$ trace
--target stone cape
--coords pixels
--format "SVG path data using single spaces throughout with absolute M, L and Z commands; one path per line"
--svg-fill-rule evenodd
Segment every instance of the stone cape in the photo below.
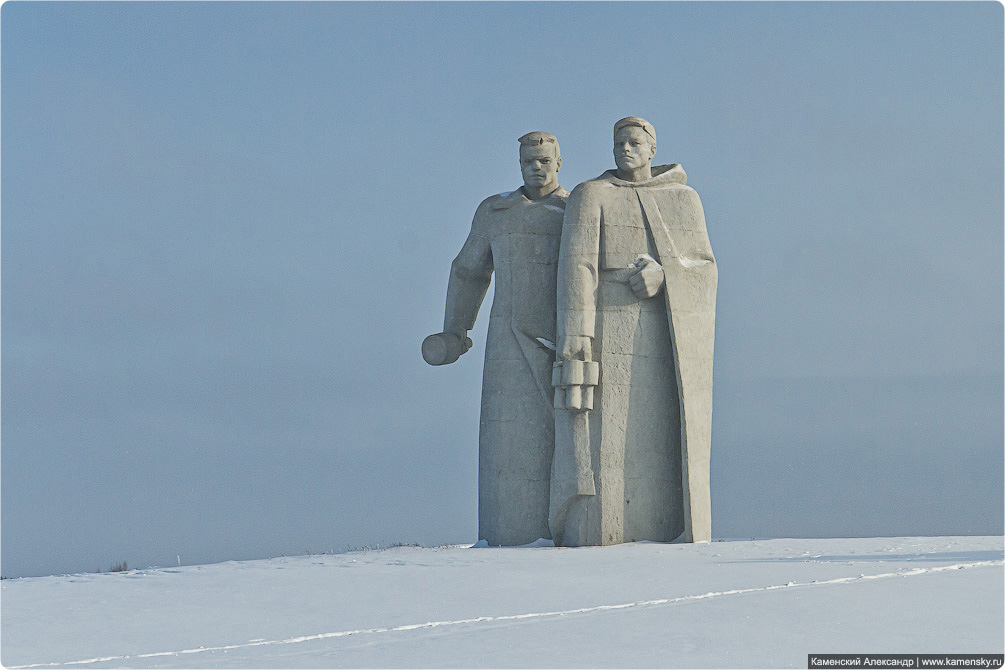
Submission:
M 613 170 L 578 186 L 569 198 L 564 226 L 559 269 L 557 335 L 593 337 L 593 359 L 600 362 L 600 378 L 594 408 L 589 413 L 589 446 L 597 494 L 577 495 L 576 481 L 562 481 L 559 474 L 576 472 L 568 463 L 575 448 L 561 433 L 556 444 L 551 503 L 552 536 L 561 544 L 609 544 L 632 540 L 699 541 L 710 540 L 709 460 L 712 399 L 711 387 L 717 269 L 708 238 L 700 198 L 686 183 L 686 175 L 679 165 L 653 166 L 651 179 L 634 183 L 619 179 Z M 639 301 L 627 286 L 628 267 L 641 253 L 648 253 L 664 266 L 665 288 L 653 298 Z
M 548 521 L 549 491 L 554 442 L 554 416 L 551 382 L 554 343 L 556 339 L 555 302 L 559 243 L 568 191 L 560 187 L 538 201 L 528 199 L 521 189 L 487 198 L 477 208 L 467 240 L 453 263 L 448 287 L 445 329 L 470 330 L 495 272 L 495 288 L 485 349 L 479 439 L 479 537 L 492 545 L 519 545 L 550 536 Z

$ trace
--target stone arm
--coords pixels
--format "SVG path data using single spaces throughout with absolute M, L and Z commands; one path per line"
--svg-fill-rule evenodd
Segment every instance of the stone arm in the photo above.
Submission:
M 574 190 L 566 206 L 558 264 L 557 313 L 557 359 L 554 365 L 552 384 L 555 388 L 555 408 L 584 412 L 593 408 L 593 390 L 599 380 L 599 364 L 593 360 L 592 343 L 595 332 L 600 230 L 600 205 L 590 194 L 589 185 L 582 185 Z
M 463 340 L 466 336 L 467 331 L 473 328 L 477 315 L 491 281 L 494 265 L 485 223 L 487 205 L 484 201 L 476 212 L 470 232 L 461 250 L 452 263 L 448 285 L 444 321 L 444 332 L 456 334 Z
M 568 201 L 563 225 L 558 267 L 557 314 L 558 355 L 561 360 L 592 360 L 592 339 L 595 333 L 600 231 L 600 205 L 591 194 L 589 183 L 575 188 Z

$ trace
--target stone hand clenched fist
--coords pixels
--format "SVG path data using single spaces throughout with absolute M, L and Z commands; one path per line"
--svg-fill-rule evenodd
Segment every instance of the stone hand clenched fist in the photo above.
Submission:
M 647 254 L 641 254 L 630 267 L 637 270 L 629 277 L 629 284 L 635 296 L 641 300 L 654 297 L 664 285 L 664 271 L 660 263 Z

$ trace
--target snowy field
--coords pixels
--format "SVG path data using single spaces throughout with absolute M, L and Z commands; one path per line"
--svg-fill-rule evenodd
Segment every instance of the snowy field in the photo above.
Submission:
M 1005 647 L 1003 537 L 937 537 L 933 538 L 781 539 L 678 545 L 644 543 L 592 548 L 407 548 L 99 574 L 84 574 L 5 580 L 2 584 L 2 662 L 6 668 L 119 668 L 552 667 L 806 667 L 808 653 L 1001 653 Z

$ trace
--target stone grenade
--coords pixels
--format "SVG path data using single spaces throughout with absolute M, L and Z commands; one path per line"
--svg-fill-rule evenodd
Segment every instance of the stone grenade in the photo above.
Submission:
M 421 348 L 423 358 L 428 364 L 436 366 L 453 363 L 472 345 L 468 337 L 463 339 L 452 333 L 441 332 L 427 337 L 423 340 Z

